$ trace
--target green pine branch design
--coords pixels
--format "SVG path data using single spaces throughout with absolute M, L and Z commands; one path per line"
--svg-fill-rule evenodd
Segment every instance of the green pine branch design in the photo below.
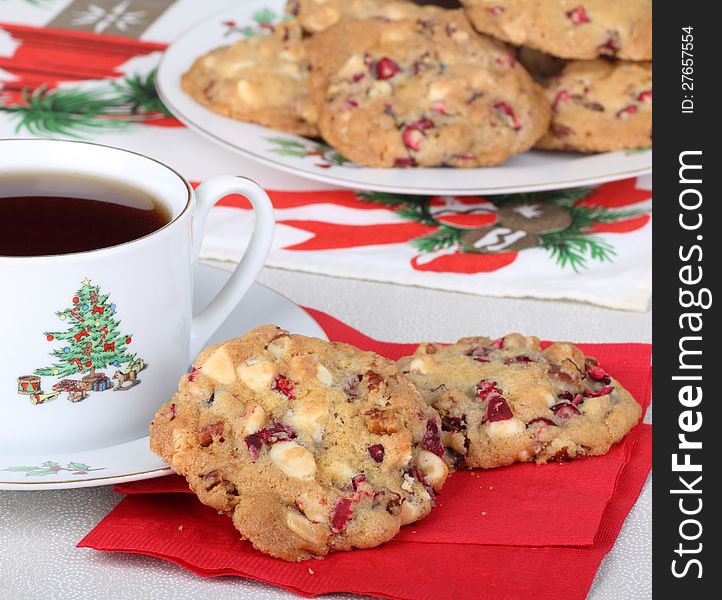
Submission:
M 421 252 L 431 252 L 461 244 L 461 236 L 465 230 L 446 225 L 441 225 L 438 230 L 424 236 L 411 240 L 411 244 Z
M 24 473 L 26 477 L 36 477 L 56 474 L 62 471 L 68 471 L 75 475 L 83 475 L 89 472 L 94 471 L 104 470 L 104 468 L 93 468 L 85 463 L 70 461 L 63 468 L 59 463 L 52 461 L 46 461 L 40 465 L 34 466 L 29 466 L 25 465 L 9 467 L 1 470 L 9 472 Z
M 76 138 L 107 131 L 120 131 L 134 123 L 172 116 L 158 96 L 154 84 L 156 72 L 152 71 L 145 75 L 135 74 L 93 89 L 67 88 L 46 89 L 43 85 L 31 92 L 25 89 L 22 93 L 24 104 L 0 105 L 0 111 L 17 118 L 16 133 L 24 131 L 37 136 L 60 136 Z

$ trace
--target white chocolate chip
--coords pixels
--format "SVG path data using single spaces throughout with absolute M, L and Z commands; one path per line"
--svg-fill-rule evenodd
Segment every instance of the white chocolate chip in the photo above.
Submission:
M 287 412 L 284 418 L 295 430 L 305 433 L 311 437 L 317 442 L 321 442 L 323 438 L 323 429 L 320 422 L 323 417 L 328 413 L 324 406 L 301 405 L 294 409 Z
M 552 393 L 547 393 L 545 396 L 546 402 L 548 407 L 550 407 L 556 404 L 557 400 Z
M 392 91 L 392 86 L 386 81 L 375 81 L 370 88 L 368 92 L 369 98 L 373 98 L 390 95 Z
M 359 72 L 366 72 L 366 67 L 362 55 L 358 54 L 353 54 L 340 69 L 338 72 L 338 77 L 345 79 L 350 79 Z
M 583 414 L 591 419 L 601 421 L 604 419 L 611 409 L 611 399 L 609 394 L 603 396 L 586 398 L 584 402 L 581 406 L 581 411 Z
M 334 485 L 346 485 L 354 476 L 359 473 L 346 463 L 339 461 L 333 461 L 326 469 Z
M 519 419 L 514 418 L 506 420 L 490 422 L 485 425 L 488 435 L 493 438 L 497 438 L 510 437 L 518 434 L 524 431 L 525 427 L 524 423 Z
M 258 431 L 266 424 L 266 411 L 259 405 L 254 405 L 246 410 L 246 420 L 244 426 L 244 434 L 249 435 Z
M 273 363 L 269 361 L 263 361 L 248 365 L 239 365 L 236 369 L 236 373 L 239 379 L 248 387 L 254 391 L 259 392 L 270 389 L 273 380 L 276 373 L 275 368 Z
M 426 450 L 421 450 L 418 455 L 416 461 L 419 470 L 424 477 L 433 488 L 435 490 L 440 490 L 444 483 L 448 475 L 448 468 L 444 461 L 435 454 Z
M 267 347 L 267 350 L 273 354 L 276 358 L 280 358 L 285 352 L 289 343 L 290 339 L 286 334 L 270 342 Z
M 318 365 L 316 374 L 318 379 L 324 384 L 329 387 L 333 384 L 333 377 L 330 371 L 326 367 L 322 365 Z
M 199 370 L 219 383 L 229 385 L 235 381 L 235 371 L 233 362 L 227 352 L 225 346 L 221 346 L 213 352 L 209 358 L 204 363 Z
M 452 39 L 458 43 L 463 43 L 469 40 L 469 35 L 467 32 L 463 31 L 456 31 L 451 35 Z
M 412 523 L 418 521 L 423 515 L 421 506 L 406 501 L 402 503 L 399 515 L 401 519 L 401 524 L 404 525 Z
M 411 361 L 409 367 L 412 372 L 423 374 L 428 374 L 430 367 L 432 367 L 434 362 L 432 358 L 426 357 L 419 357 Z
M 329 509 L 328 505 L 322 505 L 319 501 L 319 497 L 309 492 L 302 492 L 297 499 L 297 505 L 309 520 L 319 523 L 324 523 L 328 522 L 328 517 Z
M 259 108 L 263 106 L 265 102 L 264 96 L 255 85 L 248 81 L 243 79 L 237 82 L 237 93 L 244 103 L 249 107 Z
M 401 486 L 401 487 L 404 491 L 411 492 L 413 489 L 414 484 L 416 481 L 416 479 L 407 474 L 404 474 L 404 480 Z
M 443 82 L 436 82 L 430 86 L 427 95 L 427 99 L 432 102 L 444 99 L 448 95 L 449 87 L 447 83 Z
M 311 522 L 303 516 L 296 512 L 289 511 L 286 516 L 286 525 L 290 530 L 304 540 L 315 545 L 320 542 L 320 537 L 314 528 Z
M 269 452 L 269 455 L 273 463 L 286 475 L 293 478 L 306 481 L 314 479 L 316 471 L 316 465 L 314 457 L 310 451 L 293 441 L 284 441 L 273 444 Z

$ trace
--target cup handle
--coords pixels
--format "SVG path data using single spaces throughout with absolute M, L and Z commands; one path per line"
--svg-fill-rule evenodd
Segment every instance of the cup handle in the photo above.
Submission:
M 217 201 L 228 194 L 237 193 L 242 195 L 250 201 L 255 213 L 254 229 L 245 252 L 228 281 L 206 308 L 192 319 L 190 344 L 191 360 L 199 353 L 203 345 L 236 306 L 240 300 L 253 283 L 264 264 L 271 248 L 275 221 L 273 206 L 268 196 L 262 188 L 254 182 L 244 177 L 228 175 L 220 175 L 209 179 L 200 185 L 196 190 L 197 205 L 194 213 L 192 226 L 193 262 L 198 259 L 207 215 Z

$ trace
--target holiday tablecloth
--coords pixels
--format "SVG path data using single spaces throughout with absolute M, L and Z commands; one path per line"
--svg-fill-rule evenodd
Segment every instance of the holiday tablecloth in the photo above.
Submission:
M 278 172 L 215 146 L 184 127 L 167 112 L 154 89 L 154 69 L 165 46 L 175 37 L 198 20 L 236 2 L 223 0 L 0 0 L 0 138 L 36 136 L 85 139 L 138 151 L 168 163 L 195 182 L 225 171 L 252 176 L 270 191 L 279 224 L 268 265 L 319 273 L 497 296 L 573 299 L 621 309 L 646 310 L 651 292 L 651 185 L 648 177 L 610 183 L 599 187 L 494 197 L 409 196 L 340 190 Z M 229 196 L 210 213 L 202 257 L 238 261 L 253 221 L 244 199 Z M 263 22 L 277 17 L 263 10 L 255 17 Z

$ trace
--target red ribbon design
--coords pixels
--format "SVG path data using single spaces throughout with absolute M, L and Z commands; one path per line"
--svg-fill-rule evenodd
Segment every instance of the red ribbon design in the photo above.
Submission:
M 115 349 L 115 344 L 114 342 L 112 343 L 108 343 L 104 344 L 104 351 L 108 352 L 109 351 L 114 351 Z
M 78 342 L 84 337 L 90 336 L 89 335 L 88 331 L 85 329 L 80 332 L 79 333 L 74 335 L 75 340 Z
M 103 314 L 105 309 L 104 307 L 100 307 L 96 305 L 96 306 L 93 307 L 92 314 Z

